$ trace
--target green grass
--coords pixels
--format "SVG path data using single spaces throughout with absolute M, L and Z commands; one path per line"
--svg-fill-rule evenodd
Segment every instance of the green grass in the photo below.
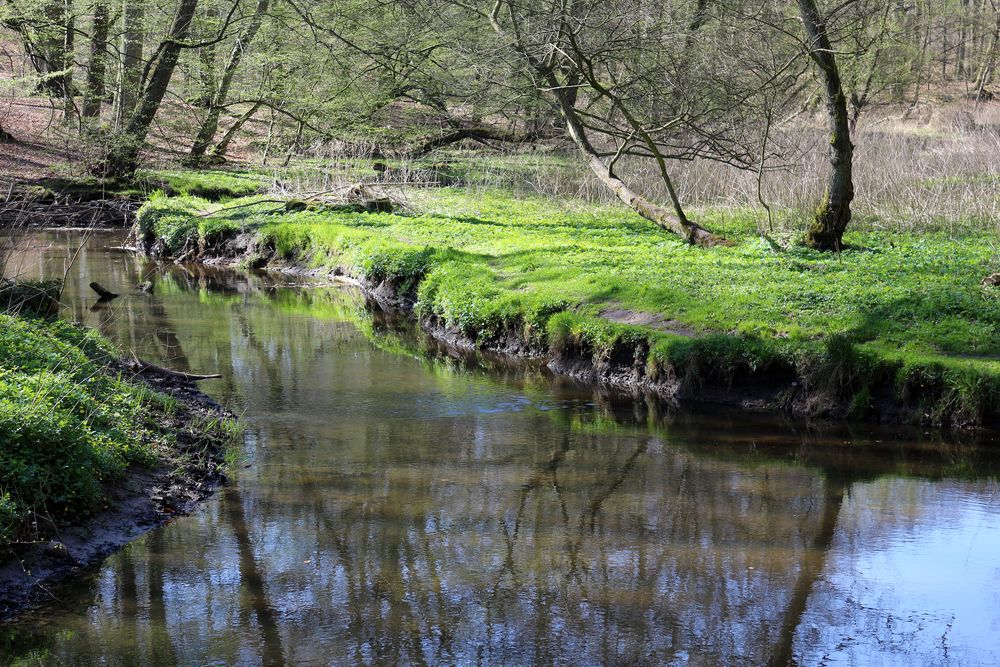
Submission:
M 139 170 L 135 176 L 135 181 L 147 192 L 161 190 L 171 195 L 192 196 L 218 201 L 250 196 L 261 192 L 264 185 L 261 175 L 232 171 L 210 170 Z
M 516 199 L 501 190 L 474 197 L 461 190 L 446 188 L 416 195 L 415 213 L 402 215 L 308 211 L 275 215 L 273 203 L 230 210 L 195 198 L 156 198 L 139 212 L 142 229 L 165 238 L 175 251 L 189 240 L 214 238 L 251 227 L 285 259 L 316 267 L 341 267 L 361 279 L 386 280 L 416 293 L 418 313 L 439 318 L 486 345 L 511 330 L 539 345 L 559 349 L 571 346 L 602 361 L 624 343 L 645 348 L 650 372 L 730 377 L 742 371 L 782 369 L 849 395 L 857 413 L 863 412 L 870 383 L 891 379 L 900 395 L 917 392 L 933 398 L 935 419 L 955 418 L 956 402 L 972 421 L 997 408 L 991 392 L 1000 385 L 1000 291 L 980 287 L 982 277 L 997 269 L 995 246 L 987 235 L 948 236 L 942 233 L 903 235 L 864 230 L 846 235 L 847 249 L 839 254 L 823 254 L 798 245 L 777 253 L 757 237 L 752 211 L 702 211 L 697 219 L 735 241 L 734 247 L 693 248 L 624 210 L 530 198 Z M 600 314 L 610 308 L 657 315 L 691 336 L 606 321 Z M 231 205 L 251 204 L 253 200 L 236 200 Z
M 164 425 L 167 417 L 181 408 L 174 398 L 163 395 L 115 370 L 115 349 L 96 333 L 61 321 L 16 316 L 0 312 L 0 548 L 15 540 L 38 537 L 29 525 L 36 520 L 43 535 L 47 519 L 57 524 L 79 523 L 106 504 L 105 485 L 122 477 L 131 465 L 150 467 L 166 460 L 177 434 Z M 219 426 L 220 436 L 232 427 Z

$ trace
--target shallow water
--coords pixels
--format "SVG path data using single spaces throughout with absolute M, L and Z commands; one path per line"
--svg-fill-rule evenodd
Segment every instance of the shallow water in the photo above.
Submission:
M 203 383 L 204 389 L 243 415 L 248 426 L 244 468 L 204 508 L 145 536 L 57 594 L 53 607 L 0 628 L 0 649 L 7 657 L 46 664 L 705 664 L 1000 664 L 1000 454 L 992 435 L 959 436 L 858 426 L 829 429 L 709 408 L 675 413 L 652 401 L 615 398 L 526 369 L 440 350 L 416 332 L 372 316 L 351 288 L 303 286 L 300 279 L 154 264 L 118 250 L 119 234 L 95 234 L 68 268 L 65 315 L 104 331 L 140 356 L 180 370 L 223 373 L 223 379 Z M 62 276 L 81 234 L 39 233 L 23 263 L 24 275 Z M 125 295 L 108 307 L 94 307 L 91 279 Z M 147 278 L 155 284 L 150 296 L 133 287 Z

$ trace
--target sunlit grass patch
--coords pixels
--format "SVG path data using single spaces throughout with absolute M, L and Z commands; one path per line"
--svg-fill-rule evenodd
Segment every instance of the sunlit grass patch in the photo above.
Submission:
M 276 214 L 250 199 L 233 202 L 238 212 L 216 207 L 214 229 L 252 229 L 285 260 L 318 267 L 339 268 L 356 277 L 376 282 L 389 281 L 414 295 L 418 314 L 455 328 L 484 345 L 513 332 L 537 346 L 556 350 L 567 342 L 599 360 L 617 345 L 641 339 L 652 371 L 698 375 L 713 370 L 750 372 L 773 367 L 805 374 L 806 366 L 821 367 L 830 353 L 828 342 L 843 337 L 858 354 L 847 361 L 855 366 L 872 356 L 878 369 L 864 375 L 883 378 L 900 366 L 981 368 L 985 374 L 1000 349 L 1000 297 L 980 282 L 997 268 L 995 246 L 984 235 L 903 234 L 866 230 L 848 233 L 843 253 L 822 253 L 794 244 L 779 251 L 759 237 L 758 219 L 751 210 L 735 208 L 703 211 L 700 218 L 735 242 L 732 247 L 694 248 L 622 208 L 533 197 L 516 197 L 502 189 L 472 196 L 458 188 L 442 188 L 414 195 L 411 212 L 368 214 L 316 210 Z M 214 206 L 192 198 L 154 199 L 140 212 L 140 220 L 162 238 L 173 238 L 179 224 L 187 238 L 206 242 L 207 225 L 193 214 Z M 647 314 L 651 325 L 631 326 L 608 321 L 605 312 Z M 947 386 L 969 386 L 964 372 L 936 373 Z M 844 381 L 838 391 L 860 394 L 868 381 Z

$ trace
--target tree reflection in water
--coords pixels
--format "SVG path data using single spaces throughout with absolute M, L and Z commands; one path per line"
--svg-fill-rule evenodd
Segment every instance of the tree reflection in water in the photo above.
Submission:
M 201 512 L 153 533 L 112 558 L 88 581 L 65 593 L 64 607 L 46 614 L 47 626 L 18 625 L 16 652 L 40 645 L 67 662 L 371 664 L 789 664 L 803 652 L 803 618 L 818 618 L 837 593 L 826 578 L 866 549 L 856 536 L 886 533 L 929 512 L 927 497 L 906 491 L 924 483 L 955 499 L 980 498 L 985 491 L 975 480 L 997 473 L 997 451 L 975 445 L 840 431 L 829 434 L 747 415 L 673 415 L 655 400 L 610 399 L 599 392 L 558 385 L 539 372 L 506 368 L 486 372 L 483 359 L 424 357 L 431 344 L 366 315 L 355 294 L 281 286 L 278 277 L 165 267 L 154 274 L 155 299 L 129 298 L 122 316 L 97 321 L 120 341 L 147 341 L 146 353 L 173 357 L 192 369 L 220 371 L 225 379 L 206 387 L 239 404 L 250 428 L 247 451 L 252 465 Z M 72 302 L 91 279 L 115 286 L 115 275 L 150 275 L 149 266 L 123 270 L 124 257 L 86 253 L 66 296 Z M 899 517 L 863 513 L 851 499 L 878 477 L 897 481 L 884 505 L 901 507 Z M 854 655 L 877 660 L 883 650 L 874 640 Z

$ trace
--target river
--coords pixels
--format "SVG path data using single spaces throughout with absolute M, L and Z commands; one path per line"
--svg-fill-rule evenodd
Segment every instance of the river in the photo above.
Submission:
M 1000 450 L 993 434 L 949 434 L 865 425 L 826 427 L 708 407 L 674 410 L 654 400 L 618 396 L 551 377 L 541 369 L 442 349 L 413 328 L 370 313 L 356 289 L 279 275 L 157 264 L 121 251 L 121 233 L 96 233 L 84 242 L 80 232 L 44 232 L 32 236 L 22 264 L 24 276 L 68 277 L 63 316 L 93 326 L 142 357 L 176 369 L 224 376 L 201 384 L 206 391 L 243 416 L 247 429 L 244 453 L 230 483 L 195 513 L 154 530 L 55 594 L 53 605 L 0 628 L 0 651 L 27 664 L 258 665 L 393 664 L 549 664 L 748 665 L 770 664 L 1000 665 Z M 99 307 L 87 286 L 93 279 L 124 296 Z M 149 295 L 135 288 L 146 279 L 154 285 Z

